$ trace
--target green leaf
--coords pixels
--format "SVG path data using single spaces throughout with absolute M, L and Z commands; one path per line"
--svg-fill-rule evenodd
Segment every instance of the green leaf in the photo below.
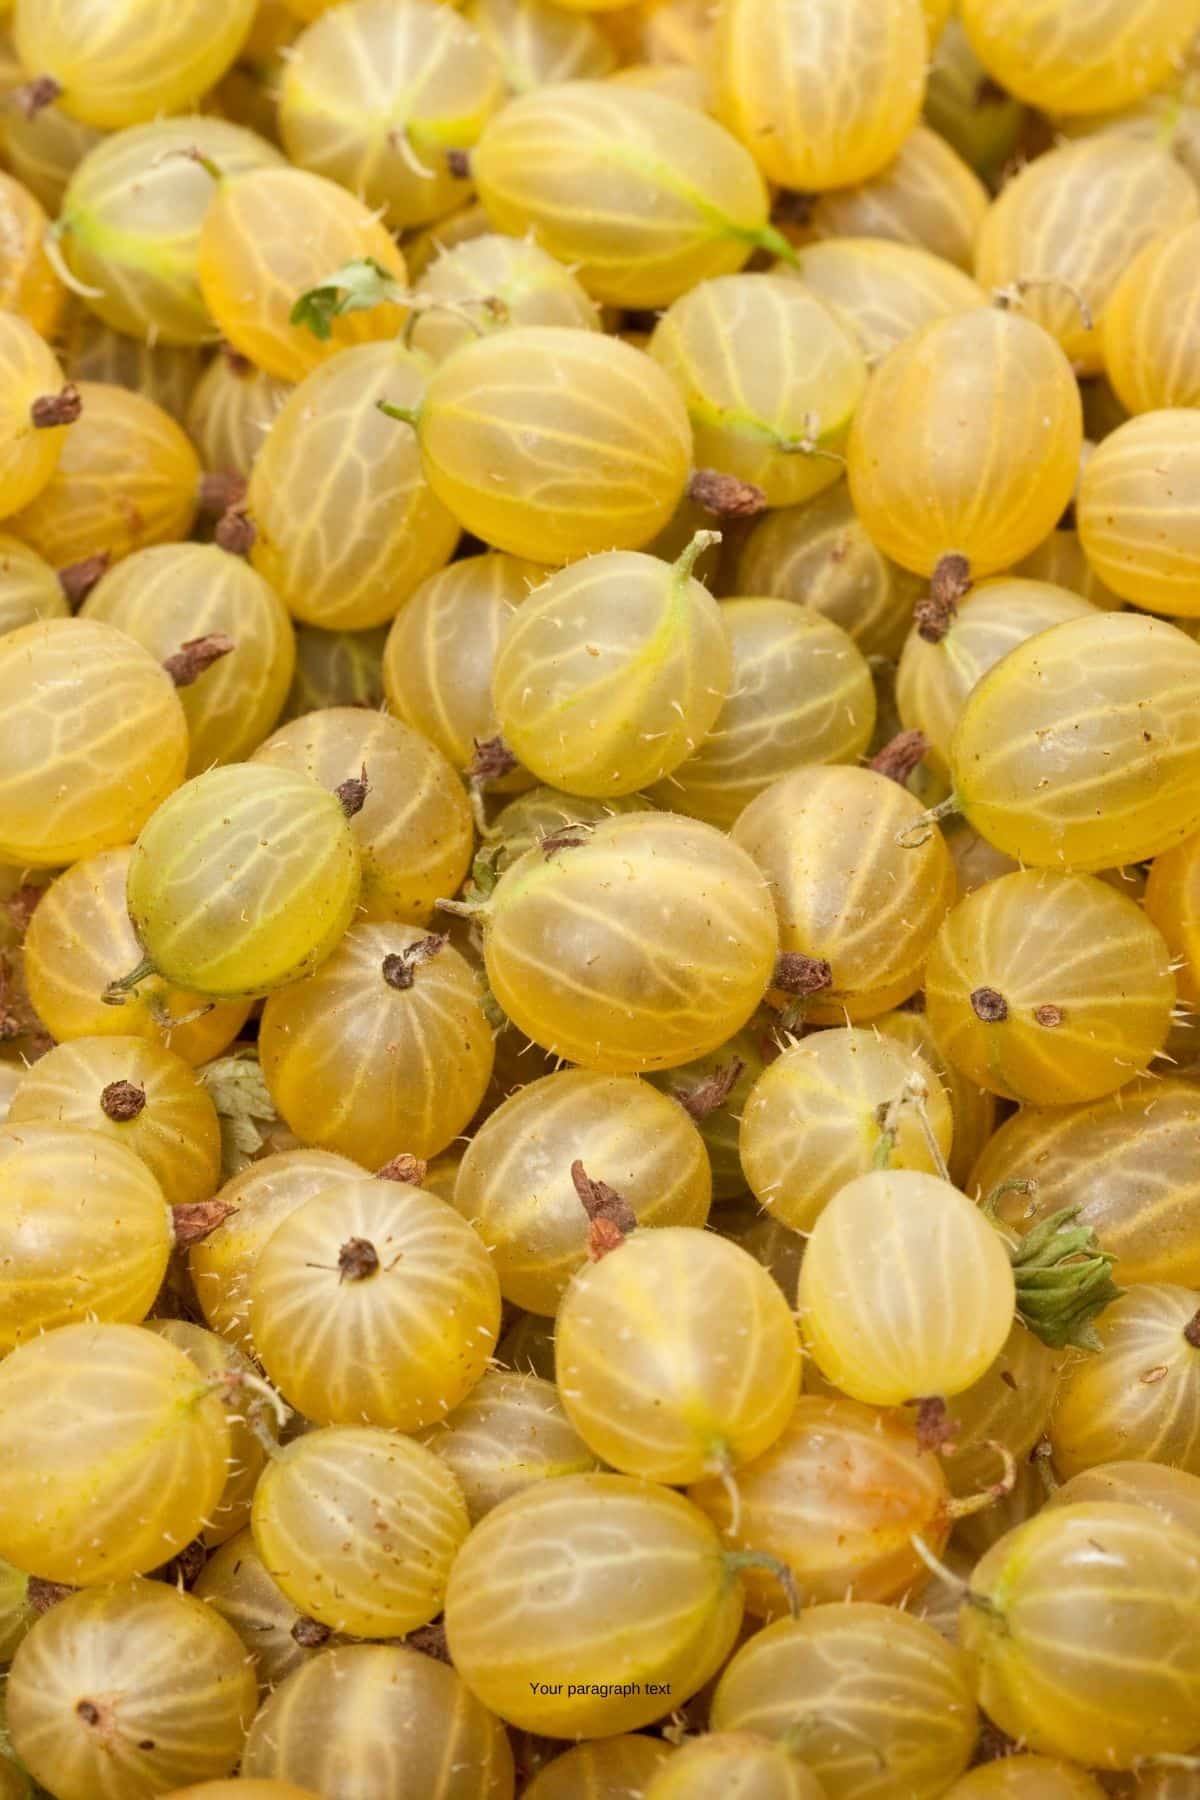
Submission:
M 291 309 L 290 323 L 310 329 L 321 342 L 330 340 L 334 320 L 342 315 L 388 303 L 402 303 L 408 299 L 407 292 L 384 267 L 371 257 L 350 261 L 334 272 L 321 283 L 301 294 Z
M 265 1130 L 278 1122 L 278 1115 L 266 1085 L 255 1050 L 249 1046 L 201 1067 L 196 1073 L 214 1101 L 220 1122 L 222 1141 L 222 1176 L 226 1181 L 250 1163 L 265 1142 Z
M 1091 1226 L 1075 1224 L 1080 1208 L 1063 1208 L 1038 1223 L 1024 1238 L 1009 1248 L 1016 1287 L 1018 1316 L 1049 1348 L 1075 1347 L 1086 1350 L 1100 1349 L 1101 1341 L 1091 1321 L 1124 1292 L 1113 1282 L 1111 1272 L 1116 1257 L 1102 1250 Z

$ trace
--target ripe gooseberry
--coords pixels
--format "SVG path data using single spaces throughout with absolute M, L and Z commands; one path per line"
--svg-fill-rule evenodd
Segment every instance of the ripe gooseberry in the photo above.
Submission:
M 874 1032 L 916 1054 L 933 1072 L 949 1100 L 954 1130 L 946 1158 L 951 1182 L 967 1192 L 967 1181 L 978 1159 L 996 1129 L 997 1101 L 991 1093 L 975 1084 L 946 1057 L 924 1013 L 901 1009 L 876 1017 L 871 1023 Z M 895 1123 L 899 1128 L 906 1109 L 901 1109 Z
M 523 1792 L 523 1800 L 597 1800 L 606 1800 L 614 1788 L 619 1796 L 622 1788 L 641 1795 L 650 1778 L 677 1753 L 663 1739 L 640 1733 L 622 1734 L 581 1743 L 556 1756 L 539 1770 Z
M 1050 8 L 1041 0 L 963 0 L 960 13 L 969 41 L 993 78 L 1006 90 L 1050 114 L 1093 114 L 1123 107 L 1164 85 L 1196 26 L 1196 11 L 1189 5 L 1180 9 L 1173 0 L 1106 0 L 1098 7 L 1093 0 L 1058 0 Z
M 1091 1466 L 1131 1458 L 1200 1473 L 1200 1296 L 1195 1290 L 1163 1283 L 1140 1283 L 1110 1304 L 1096 1321 L 1097 1353 L 1067 1367 L 1050 1422 L 1050 1440 L 1056 1469 L 1067 1478 Z
M 143 1328 L 185 1353 L 201 1375 L 219 1392 L 223 1386 L 238 1402 L 227 1410 L 230 1442 L 225 1485 L 212 1516 L 199 1535 L 199 1542 L 208 1549 L 222 1544 L 244 1529 L 249 1520 L 252 1500 L 267 1461 L 271 1422 L 262 1418 L 263 1407 L 256 1390 L 261 1387 L 250 1359 L 219 1335 L 182 1319 L 160 1318 L 146 1321 Z
M 0 374 L 3 378 L 4 401 L 0 414 L 0 516 L 7 518 L 27 507 L 49 484 L 69 436 L 69 426 L 76 423 L 81 411 L 77 390 L 65 390 L 63 373 L 51 350 L 30 323 L 13 312 L 0 311 Z
M 431 1423 L 457 1406 L 483 1374 L 499 1334 L 500 1296 L 496 1275 L 483 1242 L 448 1203 L 407 1184 L 364 1178 L 325 1190 L 284 1219 L 261 1250 L 248 1276 L 249 1321 L 256 1351 L 269 1376 L 305 1417 L 319 1424 L 374 1424 L 409 1432 Z
M 1200 223 L 1194 222 L 1150 242 L 1130 261 L 1110 297 L 1104 319 L 1104 356 L 1107 376 L 1125 408 L 1132 414 L 1194 406 L 1200 398 L 1200 316 L 1188 274 L 1200 242 Z
M 50 339 L 57 329 L 66 301 L 66 291 L 42 247 L 50 223 L 36 197 L 11 174 L 0 174 L 0 226 L 6 247 L 5 267 L 0 274 L 0 309 L 20 315 L 43 338 Z
M 980 1766 L 967 1773 L 948 1790 L 945 1800 L 1102 1800 L 1106 1790 L 1086 1771 L 1073 1764 L 1034 1755 L 1018 1753 Z
M 134 845 L 126 889 L 130 916 L 145 954 L 145 964 L 114 986 L 114 994 L 153 971 L 172 982 L 221 999 L 266 993 L 312 971 L 331 953 L 355 915 L 361 887 L 361 860 L 352 828 L 339 798 L 299 771 L 239 763 L 194 777 L 152 815 Z
M 1200 615 L 1200 541 L 1193 525 L 1191 497 L 1200 478 L 1200 432 L 1190 409 L 1182 407 L 1138 414 L 1098 445 L 1081 477 L 1077 507 L 1080 541 L 1097 574 L 1113 591 L 1142 608 L 1193 618 Z
M 1122 1460 L 1112 1463 L 1092 1465 L 1060 1484 L 1046 1500 L 1047 1508 L 1090 1502 L 1136 1504 L 1157 1512 L 1171 1524 L 1193 1531 L 1200 1527 L 1200 1477 L 1158 1462 Z
M 421 275 L 413 289 L 414 322 L 409 336 L 413 346 L 437 362 L 481 331 L 513 326 L 561 326 L 597 331 L 601 328 L 600 310 L 571 272 L 536 243 L 490 232 L 444 251 Z
M 592 1471 L 598 1464 L 565 1413 L 553 1382 L 532 1374 L 489 1369 L 453 1413 L 423 1433 L 420 1440 L 433 1451 L 458 1480 L 473 1524 L 501 1501 L 538 1481 Z
M 978 176 L 939 132 L 918 124 L 900 146 L 895 157 L 864 181 L 819 195 L 811 206 L 802 229 L 819 239 L 883 239 L 923 249 L 946 263 L 970 273 L 977 232 L 989 208 L 989 193 Z
M 188 394 L 184 423 L 206 469 L 249 476 L 274 421 L 291 392 L 291 385 L 259 370 L 237 352 L 227 347 L 211 358 L 207 368 Z
M 71 609 L 56 572 L 33 550 L 14 537 L 0 534 L 0 636 L 43 620 L 66 617 Z
M 930 251 L 886 237 L 839 235 L 797 245 L 795 274 L 852 328 L 871 368 L 899 343 L 940 318 L 986 305 L 987 295 L 965 272 Z M 789 272 L 783 264 L 775 266 L 778 273 Z
M 642 1800 L 722 1800 L 740 1787 L 767 1800 L 824 1800 L 826 1791 L 800 1759 L 800 1748 L 792 1749 L 748 1733 L 713 1733 L 684 1745 L 642 1790 Z
M 327 706 L 357 705 L 376 710 L 383 704 L 382 656 L 387 634 L 387 627 L 357 631 L 325 631 L 313 626 L 299 625 L 295 631 L 297 660 L 296 673 L 282 717 L 288 720 Z
M 617 52 L 597 20 L 587 13 L 549 4 L 547 0 L 470 0 L 462 12 L 496 59 L 510 93 L 523 93 L 539 86 L 579 79 L 603 78 L 615 69 Z
M 331 1642 L 333 1634 L 324 1626 L 300 1613 L 266 1571 L 248 1526 L 211 1553 L 190 1590 L 236 1631 L 254 1668 L 261 1694 L 265 1697 L 290 1674 Z

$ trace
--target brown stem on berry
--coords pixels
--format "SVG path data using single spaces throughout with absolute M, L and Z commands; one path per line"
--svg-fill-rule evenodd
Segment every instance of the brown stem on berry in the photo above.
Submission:
M 100 1724 L 102 1716 L 101 1710 L 92 1700 L 82 1697 L 75 1705 L 75 1711 L 78 1717 L 86 1724 L 93 1727 Z
M 297 1645 L 307 1649 L 316 1649 L 327 1643 L 332 1634 L 330 1627 L 306 1615 L 300 1615 L 293 1624 L 290 1634 Z
M 1183 1329 L 1183 1337 L 1190 1347 L 1200 1349 L 1200 1311 L 1196 1312 Z
M 577 1159 L 570 1166 L 571 1179 L 589 1221 L 588 1253 L 591 1260 L 598 1261 L 621 1245 L 637 1225 L 636 1216 L 628 1202 L 614 1189 L 605 1182 L 588 1176 L 581 1160 Z
M 453 178 L 461 180 L 469 179 L 471 171 L 470 157 L 468 151 L 458 148 L 451 148 L 446 151 L 445 158 L 448 171 Z
M 355 1237 L 347 1240 L 340 1248 L 338 1258 L 339 1283 L 350 1281 L 357 1282 L 373 1276 L 380 1267 L 378 1253 L 368 1240 Z
M 1001 1478 L 974 1495 L 950 1500 L 945 1505 L 945 1517 L 955 1521 L 985 1510 L 1011 1494 L 1015 1485 L 1017 1471 L 1015 1458 L 1007 1447 L 996 1439 L 986 1439 L 987 1447 L 993 1449 L 1002 1460 L 1003 1470 Z
M 988 1024 L 1005 1022 L 1008 1017 L 1008 1005 L 1003 996 L 997 991 L 989 987 L 979 987 L 970 994 L 970 1004 L 974 1013 L 980 1021 Z
M 338 785 L 334 791 L 348 820 L 356 816 L 363 809 L 369 790 L 367 770 L 365 763 L 361 767 L 360 777 L 349 778 Z
M 174 1240 L 177 1246 L 188 1247 L 205 1240 L 239 1209 L 229 1202 L 214 1198 L 203 1202 L 181 1203 L 173 1206 Z
M 376 1178 L 422 1187 L 426 1176 L 428 1166 L 426 1161 L 409 1153 L 401 1153 L 391 1159 L 376 1171 Z
M 185 1545 L 168 1561 L 151 1572 L 150 1578 L 165 1582 L 177 1587 L 190 1588 L 201 1572 L 207 1560 L 207 1550 L 201 1539 L 197 1538 Z
M 473 755 L 467 771 L 472 782 L 485 783 L 502 778 L 518 767 L 518 758 L 498 735 L 486 740 L 473 740 Z
M 416 968 L 437 956 L 445 946 L 448 940 L 446 934 L 431 934 L 405 947 L 403 951 L 386 955 L 381 965 L 384 980 L 392 988 L 401 991 L 411 988 L 414 983 Z
M 724 519 L 747 518 L 754 517 L 766 510 L 766 496 L 760 488 L 731 475 L 712 469 L 699 469 L 692 474 L 687 490 L 688 498 L 714 516 Z
M 78 1591 L 72 1586 L 31 1575 L 27 1581 L 26 1597 L 29 1604 L 37 1614 L 43 1615 L 60 1602 Z
M 226 340 L 220 340 L 219 351 L 231 373 L 242 379 L 250 377 L 254 372 L 254 365 L 250 359 L 238 351 Z
M 449 1666 L 451 1661 L 446 1630 L 442 1620 L 438 1619 L 406 1635 L 403 1641 L 404 1645 Z
M 1062 1024 L 1064 1016 L 1063 1010 L 1056 1005 L 1047 1003 L 1036 1007 L 1033 1014 L 1036 1023 L 1046 1028 L 1056 1028 Z
M 928 742 L 923 733 L 916 729 L 902 731 L 892 738 L 869 763 L 870 769 L 892 780 L 902 787 L 906 785 L 913 772 L 923 759 L 928 749 Z
M 914 608 L 914 623 L 918 634 L 924 641 L 934 644 L 941 642 L 950 629 L 957 615 L 959 603 L 969 591 L 972 584 L 968 559 L 958 553 L 949 553 L 940 559 L 933 572 L 930 595 Z
M 51 75 L 43 74 L 12 90 L 9 98 L 26 119 L 33 120 L 41 111 L 55 103 L 63 91 L 61 86 Z
M 46 429 L 65 426 L 73 423 L 80 417 L 82 410 L 82 401 L 78 386 L 68 382 L 57 394 L 47 394 L 35 398 L 30 407 L 30 418 L 34 429 Z
M 594 828 L 589 824 L 567 824 L 554 831 L 546 833 L 538 839 L 538 845 L 546 861 L 563 850 L 580 847 L 586 843 Z
M 217 545 L 231 554 L 247 557 L 257 538 L 257 531 L 244 506 L 239 504 L 230 507 L 221 517 L 214 532 L 214 540 Z
M 770 985 L 790 994 L 807 998 L 829 989 L 834 982 L 831 967 L 827 961 L 799 953 L 785 952 L 777 958 Z
M 918 1449 L 927 1452 L 936 1452 L 946 1448 L 952 1448 L 956 1439 L 958 1427 L 950 1415 L 944 1398 L 940 1396 L 928 1396 L 916 1401 L 916 1420 L 915 1425 Z
M 235 649 L 235 641 L 226 634 L 217 632 L 184 642 L 176 652 L 163 660 L 162 667 L 178 689 L 189 687 L 212 666 Z
M 107 1118 L 115 1122 L 129 1122 L 138 1117 L 145 1107 L 147 1098 L 144 1088 L 125 1080 L 110 1082 L 102 1091 L 100 1101 L 101 1109 Z
M 111 553 L 104 551 L 66 566 L 57 572 L 60 586 L 69 603 L 74 607 L 79 605 L 90 593 L 107 570 Z
M 222 515 L 231 507 L 240 506 L 245 498 L 247 487 L 246 477 L 235 471 L 221 470 L 205 472 L 201 475 L 197 491 L 198 504 L 201 512 L 207 515 Z
M 741 1059 L 735 1058 L 730 1063 L 714 1070 L 706 1079 L 690 1089 L 674 1088 L 670 1091 L 694 1121 L 700 1123 L 722 1107 L 727 1102 L 746 1066 Z
M 805 229 L 811 222 L 817 197 L 815 193 L 783 189 L 777 194 L 771 212 L 772 221 L 778 225 L 790 225 Z

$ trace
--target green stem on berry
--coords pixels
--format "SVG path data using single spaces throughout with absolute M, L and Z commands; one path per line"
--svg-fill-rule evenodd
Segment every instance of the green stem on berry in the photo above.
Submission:
M 701 555 L 709 548 L 722 542 L 722 533 L 716 530 L 702 529 L 696 532 L 673 563 L 674 580 L 679 583 L 692 576 L 695 564 Z
M 726 1551 L 723 1558 L 726 1566 L 732 1573 L 747 1568 L 760 1568 L 773 1575 L 784 1592 L 792 1618 L 799 1618 L 801 1610 L 801 1600 L 793 1571 L 787 1563 L 765 1551 L 750 1549 L 734 1551 Z
M 141 982 L 157 973 L 154 963 L 148 958 L 143 958 L 135 968 L 125 975 L 110 982 L 101 995 L 101 999 L 104 1004 L 119 1006 L 124 1004 L 128 993 L 135 989 Z
M 961 811 L 961 804 L 957 793 L 953 792 L 937 805 L 925 811 L 905 829 L 896 834 L 895 841 L 899 847 L 909 849 L 920 848 L 929 841 L 941 820 Z

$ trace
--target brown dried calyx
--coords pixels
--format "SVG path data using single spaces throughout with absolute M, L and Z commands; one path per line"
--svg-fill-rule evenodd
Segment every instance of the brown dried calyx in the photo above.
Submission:
M 1055 1029 L 1062 1024 L 1064 1017 L 1063 1009 L 1053 1003 L 1045 1003 L 1035 1008 L 1033 1015 L 1036 1023 L 1045 1028 Z
M 789 224 L 800 227 L 807 227 L 811 222 L 817 195 L 810 192 L 782 189 L 776 196 L 771 212 L 772 221 L 776 224 Z
M 979 987 L 970 994 L 970 1004 L 976 1016 L 984 1023 L 1002 1023 L 1007 1020 L 1009 1011 L 1007 1002 L 998 991 L 989 987 Z
M 398 1182 L 419 1187 L 423 1185 L 426 1175 L 428 1166 L 425 1160 L 409 1153 L 401 1153 L 391 1159 L 376 1171 L 376 1178 Z
M 832 969 L 827 961 L 799 953 L 785 952 L 777 958 L 770 986 L 799 997 L 810 997 L 830 988 L 833 983 Z
M 29 1604 L 37 1614 L 43 1615 L 60 1602 L 78 1591 L 70 1585 L 32 1576 L 27 1581 L 26 1597 Z
M 699 1124 L 727 1102 L 746 1066 L 740 1058 L 734 1058 L 730 1063 L 714 1070 L 706 1079 L 690 1089 L 674 1088 L 672 1093 L 693 1120 Z
M 39 76 L 13 90 L 9 96 L 10 101 L 28 119 L 32 120 L 43 110 L 56 102 L 62 91 L 61 85 L 49 74 Z
M 332 1634 L 331 1628 L 317 1620 L 306 1615 L 300 1615 L 293 1624 L 290 1634 L 294 1641 L 303 1648 L 318 1648 L 327 1643 Z
M 69 425 L 78 419 L 82 411 L 82 400 L 78 387 L 72 383 L 66 383 L 59 393 L 39 396 L 30 405 L 30 416 L 34 429 L 46 429 Z
M 444 948 L 448 940 L 446 934 L 429 934 L 406 947 L 403 951 L 389 954 L 383 959 L 381 969 L 385 982 L 394 989 L 402 991 L 413 987 L 417 967 L 437 956 Z
M 231 554 L 248 556 L 257 539 L 257 531 L 243 503 L 231 505 L 222 515 L 213 534 L 217 545 Z
M 484 783 L 502 778 L 518 767 L 518 758 L 498 735 L 486 740 L 473 740 L 473 754 L 468 770 L 468 776 L 473 782 Z
M 930 596 L 914 608 L 914 623 L 918 634 L 924 641 L 934 644 L 941 642 L 950 629 L 957 615 L 959 603 L 970 590 L 972 584 L 969 560 L 956 552 L 942 556 L 933 572 Z
M 147 1098 L 145 1088 L 125 1080 L 118 1080 L 108 1084 L 102 1091 L 100 1099 L 101 1110 L 109 1120 L 121 1123 L 135 1120 L 145 1108 Z
M 637 1225 L 636 1216 L 628 1202 L 614 1189 L 605 1182 L 588 1176 L 581 1160 L 577 1159 L 571 1165 L 570 1173 L 574 1187 L 589 1220 L 588 1254 L 591 1260 L 598 1261 L 621 1245 Z
M 338 1264 L 339 1282 L 355 1282 L 368 1279 L 379 1271 L 380 1263 L 377 1251 L 370 1241 L 355 1237 L 347 1240 L 339 1249 Z
M 1184 1340 L 1192 1347 L 1200 1350 L 1200 1310 L 1192 1317 L 1184 1328 L 1183 1333 Z
M 699 469 L 692 474 L 687 491 L 688 497 L 712 515 L 724 519 L 747 518 L 756 516 L 765 510 L 767 503 L 765 493 L 755 485 L 713 469 Z
M 229 1202 L 214 1198 L 207 1201 L 177 1204 L 172 1207 L 175 1245 L 186 1248 L 202 1241 L 239 1210 Z
M 460 148 L 451 148 L 446 151 L 445 155 L 448 172 L 453 178 L 462 180 L 469 179 L 471 169 L 469 152 Z
M 164 659 L 162 666 L 178 689 L 190 686 L 213 665 L 235 649 L 234 640 L 225 634 L 217 632 L 184 642 L 176 652 Z
M 923 759 L 928 749 L 928 742 L 923 733 L 916 729 L 902 731 L 890 740 L 876 755 L 869 764 L 870 769 L 904 786 Z
M 948 1410 L 944 1399 L 940 1396 L 930 1396 L 919 1399 L 916 1403 L 916 1436 L 919 1451 L 934 1452 L 953 1447 L 957 1434 L 957 1427 Z
M 59 570 L 58 575 L 60 586 L 69 603 L 77 607 L 88 595 L 106 572 L 110 561 L 110 552 L 104 551 L 80 560 Z
M 197 492 L 198 504 L 201 511 L 208 515 L 223 515 L 232 507 L 240 506 L 245 498 L 247 487 L 246 477 L 235 471 L 220 470 L 206 472 L 201 475 Z
M 334 791 L 348 820 L 354 817 L 363 809 L 369 790 L 369 784 L 366 765 L 362 764 L 360 776 L 349 778 L 338 785 Z
M 538 846 L 547 861 L 563 850 L 580 847 L 586 843 L 594 827 L 589 824 L 571 823 L 542 835 L 538 841 Z

